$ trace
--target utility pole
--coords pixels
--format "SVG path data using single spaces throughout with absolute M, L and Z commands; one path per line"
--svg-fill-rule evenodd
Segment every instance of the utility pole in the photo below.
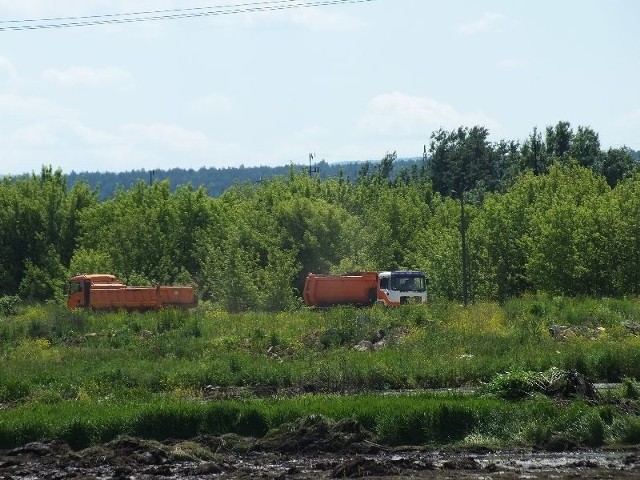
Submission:
M 461 231 L 462 253 L 462 268 L 463 296 L 463 302 L 466 307 L 468 303 L 468 257 L 466 237 L 466 221 L 464 205 L 465 205 L 464 198 L 464 189 L 460 196 L 461 208 Z
M 466 307 L 468 303 L 468 254 L 466 238 L 466 222 L 464 194 L 466 190 L 464 189 L 459 193 L 454 190 L 450 191 L 454 196 L 459 194 L 461 213 L 461 223 L 460 227 L 461 237 L 462 261 L 462 286 L 463 302 Z
M 319 170 L 317 166 L 312 166 L 312 162 L 315 156 L 315 154 L 313 153 L 309 153 L 309 166 L 308 173 L 310 177 L 311 177 L 313 173 L 319 173 Z

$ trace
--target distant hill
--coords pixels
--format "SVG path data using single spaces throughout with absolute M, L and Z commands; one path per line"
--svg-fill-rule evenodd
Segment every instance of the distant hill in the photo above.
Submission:
M 309 171 L 309 166 L 299 165 L 273 167 L 263 166 L 256 167 L 214 168 L 186 169 L 176 168 L 168 170 L 136 170 L 118 173 L 108 172 L 72 172 L 67 175 L 69 187 L 79 181 L 86 181 L 92 189 L 98 187 L 99 191 L 99 197 L 103 200 L 112 196 L 118 186 L 128 190 L 140 180 L 145 182 L 169 180 L 172 189 L 190 183 L 195 188 L 204 187 L 209 195 L 215 197 L 220 195 L 231 186 L 237 183 L 256 182 L 274 177 L 288 175 L 292 167 L 296 173 Z M 315 170 L 311 175 L 319 175 L 322 179 L 339 177 L 341 170 L 345 179 L 354 180 L 358 177 L 359 171 L 366 162 L 356 162 L 333 164 L 322 161 L 314 165 Z M 417 162 L 422 162 L 421 157 L 411 159 L 397 159 L 394 163 L 394 173 Z M 372 166 L 379 162 L 371 161 Z

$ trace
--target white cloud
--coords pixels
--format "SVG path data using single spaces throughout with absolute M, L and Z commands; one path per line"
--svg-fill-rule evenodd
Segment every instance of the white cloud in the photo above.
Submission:
M 39 148 L 45 146 L 55 147 L 66 146 L 73 146 L 79 149 L 88 147 L 108 145 L 118 141 L 116 137 L 104 131 L 91 128 L 77 121 L 54 119 L 55 120 L 41 121 L 20 127 L 10 134 L 9 138 L 13 147 L 34 148 Z
M 121 139 L 108 132 L 91 128 L 75 120 L 52 118 L 20 126 L 11 131 L 5 129 L 4 133 L 0 135 L 0 156 L 4 159 L 0 169 L 0 174 L 17 174 L 24 173 L 29 170 L 37 170 L 40 165 L 51 165 L 66 172 L 73 170 L 79 171 L 96 170 L 88 165 L 104 164 L 103 159 L 95 152 L 102 152 L 107 155 L 123 143 Z M 102 170 L 108 170 L 112 165 L 108 165 Z
M 226 111 L 231 109 L 233 104 L 231 100 L 226 95 L 215 93 L 214 93 L 198 98 L 189 103 L 188 110 L 195 112 L 210 111 Z
M 508 19 L 504 14 L 498 13 L 486 13 L 479 19 L 461 24 L 458 28 L 459 33 L 471 35 L 500 29 L 508 23 Z
M 163 145 L 178 151 L 201 151 L 205 150 L 211 146 L 211 142 L 203 132 L 199 131 L 191 131 L 176 125 L 161 124 L 158 123 L 154 124 L 129 124 L 122 128 L 127 137 L 136 143 L 141 142 L 150 142 L 157 145 Z
M 108 67 L 97 69 L 87 67 L 73 66 L 66 69 L 48 69 L 43 74 L 43 78 L 66 86 L 70 86 L 83 85 L 93 87 L 107 87 L 130 88 L 133 84 L 133 77 L 129 72 L 117 67 Z
M 45 115 L 52 116 L 68 116 L 73 115 L 72 110 L 62 107 L 54 102 L 40 97 L 26 97 L 14 94 L 0 94 L 0 117 L 33 117 Z
M 24 145 L 28 145 L 32 148 L 37 148 L 45 146 L 49 147 L 59 143 L 57 138 L 50 125 L 46 123 L 38 123 L 23 127 L 22 127 L 11 133 L 6 140 L 14 147 L 18 147 Z
M 274 142 L 275 146 L 268 156 L 272 161 L 280 164 L 297 163 L 307 163 L 309 153 L 314 153 L 315 147 L 319 148 L 325 146 L 326 136 L 327 130 L 320 126 L 310 126 L 292 132 L 284 137 Z M 319 161 L 323 159 L 322 155 L 319 151 L 315 161 Z
M 0 80 L 5 79 L 12 80 L 17 78 L 17 71 L 15 67 L 11 61 L 7 57 L 0 56 Z
M 428 131 L 439 128 L 451 129 L 463 126 L 483 125 L 489 128 L 497 123 L 481 112 L 460 112 L 450 105 L 439 102 L 433 98 L 412 96 L 397 92 L 378 95 L 369 102 L 367 110 L 358 123 L 357 127 L 358 131 L 365 134 L 406 137 L 415 136 L 426 136 Z

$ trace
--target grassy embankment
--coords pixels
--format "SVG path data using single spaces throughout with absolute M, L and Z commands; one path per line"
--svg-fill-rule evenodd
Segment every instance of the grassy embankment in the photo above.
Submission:
M 640 339 L 633 332 L 640 322 L 640 303 L 636 300 L 575 300 L 554 298 L 512 300 L 505 305 L 479 303 L 466 308 L 450 303 L 437 303 L 427 308 L 303 310 L 276 314 L 252 313 L 231 315 L 204 307 L 189 313 L 170 310 L 153 313 L 122 313 L 68 312 L 58 307 L 27 307 L 0 320 L 0 449 L 42 438 L 64 438 L 77 448 L 125 434 L 154 438 L 188 437 L 201 433 L 235 433 L 257 435 L 308 414 L 322 414 L 335 419 L 354 417 L 384 442 L 394 444 L 445 444 L 542 445 L 561 434 L 584 446 L 640 442 L 636 378 L 640 378 Z M 626 380 L 624 388 L 609 392 L 597 402 L 576 398 L 559 402 L 541 394 L 528 394 L 522 380 L 533 377 L 528 372 L 554 372 L 553 368 L 578 371 L 594 383 Z M 427 392 L 409 395 L 379 395 L 382 390 L 484 386 L 473 394 Z M 240 398 L 211 400 L 211 394 L 222 388 L 249 387 Z M 383 335 L 385 345 L 378 350 L 357 351 L 352 347 L 359 342 L 378 340 Z M 257 398 L 257 390 L 273 392 L 308 391 L 305 395 Z M 557 338 L 548 333 L 551 325 L 570 327 Z

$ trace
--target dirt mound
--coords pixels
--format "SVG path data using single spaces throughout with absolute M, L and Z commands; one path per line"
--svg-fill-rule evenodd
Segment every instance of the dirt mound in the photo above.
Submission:
M 382 447 L 369 443 L 377 453 L 359 453 L 359 449 L 368 442 L 369 434 L 355 421 L 334 422 L 320 416 L 312 416 L 293 423 L 271 435 L 270 443 L 249 437 L 207 435 L 188 440 L 170 440 L 163 442 L 125 437 L 98 446 L 76 451 L 62 441 L 33 442 L 10 450 L 0 450 L 0 479 L 112 478 L 116 479 L 153 478 L 177 479 L 188 478 L 201 479 L 210 478 L 241 479 L 254 478 L 299 480 L 313 478 L 350 478 L 477 479 L 490 477 L 539 479 L 551 477 L 561 479 L 578 478 L 638 478 L 640 466 L 635 448 L 627 451 L 571 451 L 560 454 L 547 452 L 433 451 L 418 447 L 404 448 Z
M 371 459 L 362 457 L 357 457 L 338 466 L 333 469 L 331 475 L 334 478 L 357 478 L 366 477 L 400 475 L 402 471 L 398 468 L 375 459 Z
M 113 466 L 148 465 L 163 465 L 170 462 L 170 453 L 168 449 L 164 444 L 155 441 L 129 437 L 123 437 L 102 445 L 88 448 L 78 453 L 79 462 L 82 466 L 91 467 L 107 464 Z
M 345 452 L 374 453 L 380 450 L 380 447 L 371 441 L 372 435 L 356 421 L 352 419 L 347 419 L 337 422 L 320 415 L 310 415 L 271 431 L 256 442 L 255 449 L 258 450 L 285 453 L 330 452 Z

